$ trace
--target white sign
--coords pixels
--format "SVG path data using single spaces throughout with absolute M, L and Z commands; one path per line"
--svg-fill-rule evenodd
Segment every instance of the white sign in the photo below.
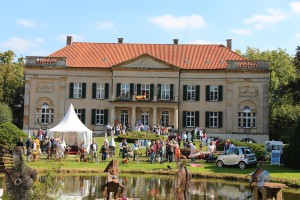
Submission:
M 281 151 L 279 150 L 272 150 L 271 155 L 271 164 L 280 165 L 280 161 Z

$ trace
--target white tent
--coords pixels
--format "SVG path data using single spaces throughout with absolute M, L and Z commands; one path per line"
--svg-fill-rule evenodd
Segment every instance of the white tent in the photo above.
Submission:
M 47 136 L 55 138 L 59 136 L 64 143 L 71 146 L 76 145 L 80 148 L 83 141 L 88 152 L 92 141 L 92 131 L 87 128 L 80 120 L 75 112 L 72 104 L 71 104 L 68 111 L 62 120 L 61 120 L 59 124 L 52 128 L 47 131 Z

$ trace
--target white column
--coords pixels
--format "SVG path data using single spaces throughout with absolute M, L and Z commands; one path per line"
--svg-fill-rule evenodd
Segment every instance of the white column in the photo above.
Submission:
M 177 130 L 178 130 L 178 107 L 175 107 L 174 110 L 174 129 Z
M 157 120 L 156 122 L 157 118 L 157 107 L 153 107 L 153 120 L 152 118 L 153 124 L 152 123 L 151 128 L 155 123 L 157 126 Z
M 131 129 L 134 130 L 135 129 L 136 117 L 136 108 L 137 107 L 133 106 L 131 108 L 132 113 L 131 114 Z
M 110 111 L 110 120 L 109 120 L 111 125 L 114 124 L 116 118 L 115 113 L 115 106 L 111 106 Z

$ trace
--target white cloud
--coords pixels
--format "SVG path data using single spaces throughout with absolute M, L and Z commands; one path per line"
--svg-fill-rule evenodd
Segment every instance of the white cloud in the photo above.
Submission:
M 191 42 L 189 43 L 192 44 L 213 44 L 213 42 L 206 40 L 197 39 Z
M 160 16 L 155 17 L 150 19 L 151 22 L 157 25 L 166 30 L 170 30 L 169 31 L 177 29 L 188 29 L 190 30 L 202 28 L 206 27 L 206 23 L 202 16 L 198 15 L 193 15 L 187 16 L 177 17 L 167 14 L 166 15 Z
M 231 29 L 230 33 L 231 31 L 231 33 L 235 33 L 239 35 L 250 35 L 253 33 L 245 29 Z
M 17 24 L 19 24 L 19 25 L 27 27 L 32 28 L 36 26 L 36 23 L 30 20 L 24 19 L 17 19 Z
M 112 29 L 114 27 L 114 23 L 110 21 L 103 21 L 101 22 L 97 22 L 96 24 L 96 28 L 100 30 L 105 30 Z
M 44 40 L 41 38 L 35 38 L 35 41 L 38 43 L 44 43 Z
M 275 23 L 286 19 L 290 16 L 286 14 L 284 14 L 281 10 L 269 8 L 266 10 L 271 14 L 269 15 L 262 15 L 258 14 L 254 15 L 250 18 L 246 19 L 245 22 L 246 24 L 255 23 L 262 24 Z
M 297 2 L 291 2 L 290 4 L 291 8 L 294 13 L 300 14 L 300 2 L 299 1 Z
M 296 38 L 299 38 L 300 40 L 300 32 L 296 34 Z
M 21 38 L 17 37 L 13 37 L 2 43 L 0 43 L 0 47 L 1 47 L 8 50 L 24 52 L 25 51 L 31 50 L 32 48 L 37 47 L 40 42 L 29 40 L 28 40 Z
M 57 36 L 57 40 L 64 41 L 65 41 L 67 40 L 67 36 L 71 36 L 73 37 L 73 41 L 82 41 L 86 38 L 82 35 L 70 34 L 61 34 Z

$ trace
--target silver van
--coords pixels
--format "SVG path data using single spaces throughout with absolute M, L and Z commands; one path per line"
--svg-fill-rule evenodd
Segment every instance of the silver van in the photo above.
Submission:
M 225 165 L 238 165 L 240 169 L 245 169 L 247 165 L 248 166 L 256 166 L 257 164 L 257 159 L 252 149 L 248 147 L 242 147 L 236 146 L 238 147 L 233 147 L 226 150 L 223 154 L 219 155 L 216 161 L 216 165 L 219 167 L 223 167 Z

